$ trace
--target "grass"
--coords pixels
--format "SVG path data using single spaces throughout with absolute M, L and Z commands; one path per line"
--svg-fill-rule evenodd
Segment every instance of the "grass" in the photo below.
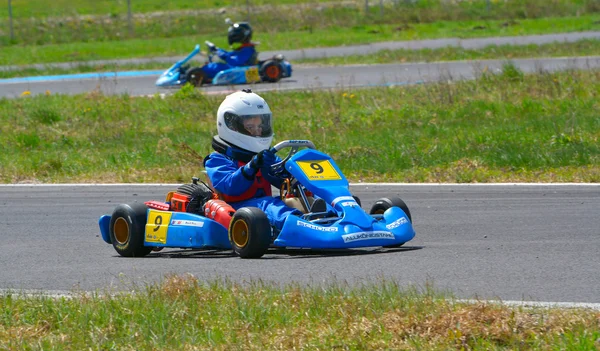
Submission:
M 128 11 L 127 1 L 123 0 L 118 1 L 110 0 L 57 0 L 50 2 L 43 0 L 30 0 L 26 1 L 12 1 L 12 13 L 15 18 L 28 18 L 32 17 L 41 18 L 54 17 L 58 16 L 62 17 L 76 15 L 113 15 L 123 14 Z M 136 14 L 142 14 L 155 12 L 174 11 L 191 11 L 235 7 L 246 8 L 246 1 L 226 0 L 198 0 L 191 2 L 188 0 L 173 0 L 166 2 L 159 0 L 130 0 L 131 11 Z M 277 4 L 293 4 L 302 3 L 305 1 L 291 0 L 250 0 L 252 8 Z M 0 16 L 4 17 L 8 17 L 8 7 L 4 6 L 0 10 Z M 308 3 L 323 3 L 328 2 L 328 0 L 309 0 Z
M 4 350 L 81 350 L 91 348 L 106 350 L 279 350 L 301 349 L 322 350 L 366 350 L 383 349 L 406 350 L 455 350 L 474 349 L 497 350 L 593 350 L 600 340 L 600 311 L 580 310 L 514 308 L 482 302 L 472 304 L 460 303 L 430 288 L 402 288 L 388 280 L 352 286 L 334 281 L 320 286 L 304 287 L 293 284 L 281 287 L 255 281 L 242 285 L 227 281 L 200 282 L 194 277 L 172 275 L 155 284 L 136 289 L 134 294 L 81 294 L 74 299 L 34 297 L 25 298 L 6 294 L 0 297 L 0 347 Z
M 406 87 L 321 91 L 273 92 L 262 94 L 270 104 L 275 116 L 276 141 L 288 139 L 308 139 L 334 158 L 350 181 L 441 182 L 600 182 L 600 119 L 599 115 L 600 71 L 526 75 L 507 63 L 503 75 L 484 74 L 478 81 L 445 83 Z M 186 182 L 200 171 L 203 156 L 210 152 L 210 141 L 215 132 L 214 122 L 216 109 L 223 97 L 202 94 L 201 90 L 185 87 L 167 98 L 137 98 L 126 95 L 105 96 L 96 92 L 77 96 L 47 95 L 0 100 L 0 181 L 5 183 L 32 182 L 66 183 L 75 182 Z
M 262 42 L 260 50 L 278 50 L 325 46 L 336 46 L 392 40 L 407 40 L 452 37 L 470 38 L 503 35 L 522 35 L 594 30 L 600 29 L 600 4 L 595 1 L 535 0 L 525 2 L 511 1 L 496 3 L 493 12 L 486 11 L 486 1 L 457 2 L 419 0 L 414 6 L 400 1 L 401 6 L 386 8 L 384 14 L 364 13 L 364 3 L 356 2 L 354 6 L 340 6 L 320 9 L 314 4 L 308 8 L 281 8 L 275 5 L 253 14 L 251 20 L 255 30 L 255 40 Z M 224 47 L 226 26 L 222 23 L 225 16 L 234 18 L 245 17 L 240 13 L 205 16 L 200 22 L 197 14 L 184 14 L 167 12 L 161 15 L 136 17 L 132 30 L 124 18 L 117 16 L 100 17 L 46 18 L 34 18 L 15 21 L 15 39 L 11 41 L 6 31 L 0 38 L 0 65 L 40 63 L 102 59 L 180 55 L 190 51 L 194 44 L 208 39 Z M 7 28 L 8 24 L 0 22 L 0 28 Z
M 416 24 L 404 30 L 397 30 L 398 26 L 382 24 L 374 28 L 370 26 L 356 26 L 351 28 L 337 27 L 315 30 L 311 33 L 301 30 L 281 32 L 256 32 L 256 40 L 260 42 L 259 51 L 269 51 L 317 47 L 327 47 L 363 44 L 375 42 L 428 39 L 435 39 L 451 37 L 470 38 L 500 36 L 511 36 L 583 31 L 599 29 L 600 16 L 587 16 L 532 20 L 524 20 L 510 27 L 503 26 L 504 21 L 487 21 L 483 29 L 476 29 L 480 23 L 471 21 L 463 22 L 439 22 L 431 24 Z M 134 39 L 115 41 L 95 41 L 39 45 L 9 46 L 0 50 L 0 65 L 22 65 L 36 63 L 69 62 L 108 59 L 166 56 L 180 56 L 190 52 L 195 44 L 209 40 L 221 47 L 227 48 L 224 35 L 220 32 L 170 38 Z M 77 32 L 77 28 L 70 28 L 68 32 Z

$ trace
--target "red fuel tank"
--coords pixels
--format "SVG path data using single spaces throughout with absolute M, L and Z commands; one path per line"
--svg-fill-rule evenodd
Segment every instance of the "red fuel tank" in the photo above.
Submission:
M 204 206 L 204 213 L 206 217 L 214 220 L 221 224 L 227 229 L 235 212 L 235 209 L 224 201 L 222 200 L 214 199 L 208 201 Z

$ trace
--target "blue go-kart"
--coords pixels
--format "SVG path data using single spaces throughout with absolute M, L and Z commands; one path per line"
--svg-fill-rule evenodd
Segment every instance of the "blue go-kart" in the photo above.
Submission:
M 247 84 L 262 82 L 277 82 L 283 78 L 291 77 L 292 71 L 291 64 L 280 54 L 274 55 L 271 59 L 259 61 L 255 58 L 256 65 L 236 67 L 231 68 L 221 71 L 213 79 L 207 79 L 201 67 L 193 67 L 186 63 L 200 52 L 200 45 L 198 44 L 188 56 L 176 63 L 160 75 L 156 82 L 156 86 L 161 87 L 178 87 L 188 83 L 194 86 L 200 86 L 204 84 L 220 85 Z M 213 43 L 206 41 L 208 49 L 208 62 L 212 62 L 220 59 L 214 53 L 216 47 Z
M 260 258 L 271 248 L 338 249 L 349 249 L 365 247 L 398 247 L 411 240 L 415 235 L 410 212 L 405 202 L 395 195 L 378 199 L 368 213 L 361 208 L 360 200 L 351 194 L 348 181 L 330 156 L 315 149 L 313 143 L 307 140 L 289 140 L 281 142 L 273 147 L 274 152 L 289 148 L 289 154 L 271 168 L 271 173 L 285 178 L 279 195 L 288 206 L 297 208 L 304 214 L 288 216 L 280 232 L 273 230 L 265 213 L 254 207 L 243 207 L 236 211 L 229 206 L 224 220 L 213 217 L 215 211 L 205 208 L 196 213 L 187 212 L 184 206 L 176 205 L 171 191 L 164 202 L 155 201 L 117 206 L 112 215 L 105 215 L 100 218 L 99 223 L 103 240 L 112 245 L 121 256 L 143 256 L 166 247 L 198 249 L 232 249 L 234 253 L 243 258 Z

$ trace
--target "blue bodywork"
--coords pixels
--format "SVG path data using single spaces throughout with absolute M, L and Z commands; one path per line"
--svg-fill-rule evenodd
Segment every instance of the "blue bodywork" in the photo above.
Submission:
M 237 67 L 226 69 L 218 73 L 212 80 L 212 85 L 246 84 L 260 82 L 261 78 L 258 73 L 261 67 L 261 64 Z M 198 43 L 192 52 L 183 59 L 177 62 L 159 76 L 155 84 L 159 87 L 177 87 L 183 85 L 187 82 L 184 69 L 187 62 L 200 52 L 200 46 Z M 292 73 L 292 65 L 282 57 L 276 60 L 280 66 L 282 73 L 281 78 L 291 77 Z M 209 63 L 213 60 L 213 55 L 209 53 Z
M 381 216 L 370 215 L 363 210 L 352 196 L 349 190 L 349 183 L 333 160 L 327 154 L 311 149 L 304 149 L 292 156 L 286 163 L 286 170 L 310 191 L 317 196 L 324 199 L 333 209 L 339 218 L 332 223 L 322 224 L 305 220 L 295 216 L 290 216 L 286 221 L 274 245 L 284 247 L 329 248 L 349 248 L 379 246 L 392 246 L 402 244 L 412 239 L 415 235 L 413 227 L 404 211 L 397 207 L 390 208 Z M 298 162 L 310 162 L 316 164 L 326 162 L 335 173 L 330 172 L 334 179 L 327 179 L 316 174 L 308 173 L 300 167 Z
M 160 247 L 201 248 L 215 248 L 230 249 L 231 247 L 228 237 L 228 233 L 227 228 L 215 221 L 206 217 L 190 213 L 182 212 L 163 211 L 148 209 L 148 212 L 153 211 L 171 216 L 166 232 L 165 242 L 158 242 L 148 235 L 149 231 L 147 229 L 145 237 L 145 246 Z M 99 224 L 101 233 L 103 240 L 107 243 L 112 244 L 109 233 L 110 215 L 105 215 L 100 217 Z
M 408 216 L 400 207 L 390 207 L 382 214 L 370 214 L 361 208 L 349 190 L 349 183 L 331 157 L 312 148 L 300 150 L 297 148 L 284 159 L 283 167 L 303 189 L 326 201 L 328 211 L 327 216 L 315 217 L 311 212 L 300 216 L 290 215 L 285 221 L 282 229 L 271 246 L 322 249 L 337 249 L 385 246 L 398 246 L 414 238 L 415 232 Z M 154 247 L 209 248 L 232 249 L 228 235 L 228 229 L 218 222 L 200 215 L 183 212 L 162 211 L 155 209 L 148 209 L 144 245 Z M 109 232 L 110 216 L 106 214 L 98 220 L 103 240 L 111 244 Z M 303 145 L 309 141 L 298 140 L 282 142 L 274 147 L 274 152 L 280 144 Z M 161 216 L 161 228 L 159 231 L 155 220 L 157 215 Z M 152 232 L 162 233 L 159 237 L 148 234 Z

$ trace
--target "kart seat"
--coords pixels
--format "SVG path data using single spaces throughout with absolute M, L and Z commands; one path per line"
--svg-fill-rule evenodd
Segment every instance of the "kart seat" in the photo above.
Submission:
M 258 52 L 255 51 L 255 52 L 252 57 L 251 57 L 249 61 L 250 63 L 250 65 L 255 65 L 260 63 L 260 61 L 258 59 Z

